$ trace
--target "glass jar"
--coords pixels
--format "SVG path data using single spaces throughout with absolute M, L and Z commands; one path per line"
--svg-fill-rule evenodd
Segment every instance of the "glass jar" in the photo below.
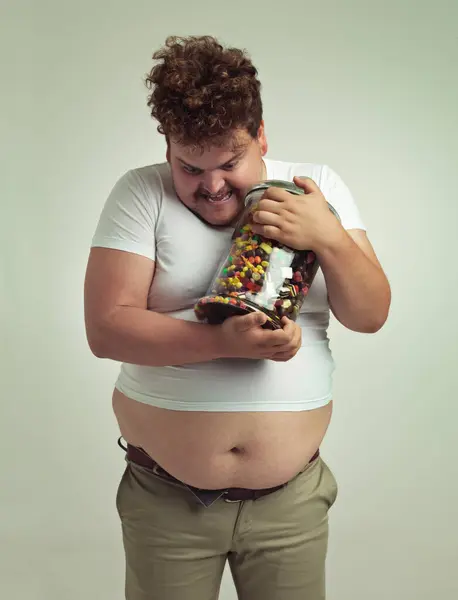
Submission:
M 220 324 L 228 317 L 258 311 L 264 312 L 267 316 L 266 328 L 275 329 L 281 328 L 281 320 L 284 315 L 295 322 L 319 267 L 317 257 L 312 250 L 298 251 L 252 232 L 253 216 L 266 189 L 275 187 L 283 189 L 294 195 L 304 194 L 303 190 L 290 182 L 278 180 L 267 180 L 250 189 L 245 198 L 245 208 L 235 228 L 230 249 L 218 269 L 205 296 L 196 303 L 194 310 L 198 320 L 213 324 Z M 328 203 L 330 210 L 339 218 L 333 207 Z

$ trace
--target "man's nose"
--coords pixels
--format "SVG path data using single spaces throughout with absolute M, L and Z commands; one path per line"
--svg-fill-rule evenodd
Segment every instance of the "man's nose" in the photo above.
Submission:
M 225 181 L 219 173 L 215 172 L 211 172 L 209 173 L 205 173 L 202 182 L 202 186 L 205 191 L 212 195 L 216 194 L 224 189 L 225 185 Z

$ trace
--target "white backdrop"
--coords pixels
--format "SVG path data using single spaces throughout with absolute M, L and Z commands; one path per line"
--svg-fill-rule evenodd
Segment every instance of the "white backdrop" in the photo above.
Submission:
M 90 241 L 102 205 L 115 180 L 127 169 L 164 159 L 164 144 L 148 114 L 142 78 L 151 65 L 151 54 L 171 34 L 214 34 L 233 46 L 247 47 L 259 69 L 263 85 L 270 158 L 327 163 L 343 177 L 355 195 L 393 289 L 392 314 L 386 327 L 376 336 L 355 335 L 334 323 L 331 330 L 336 361 L 335 416 L 323 450 L 340 483 L 340 497 L 333 510 L 328 570 L 329 600 L 426 600 L 457 597 L 458 529 L 454 510 L 458 503 L 456 447 L 451 435 L 456 428 L 457 311 L 458 91 L 458 6 L 455 0 L 320 1 L 295 0 L 283 5 L 235 0 L 221 7 L 215 2 L 161 3 L 143 0 L 80 0 L 79 4 L 62 0 L 3 0 L 1 10 L 2 86 L 0 120 L 1 154 L 1 376 L 0 596 L 9 600 L 121 600 L 123 596 L 123 552 L 113 497 L 125 462 L 115 443 L 117 432 L 109 398 L 119 365 L 95 359 L 87 348 L 83 323 L 83 279 Z M 226 575 L 221 600 L 235 599 L 233 584 Z

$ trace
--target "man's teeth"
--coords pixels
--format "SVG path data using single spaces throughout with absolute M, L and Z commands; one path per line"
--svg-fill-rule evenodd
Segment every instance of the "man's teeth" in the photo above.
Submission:
M 206 199 L 211 202 L 215 203 L 227 200 L 228 199 L 229 199 L 232 194 L 232 191 L 228 191 L 224 196 L 217 196 L 213 197 L 207 196 Z

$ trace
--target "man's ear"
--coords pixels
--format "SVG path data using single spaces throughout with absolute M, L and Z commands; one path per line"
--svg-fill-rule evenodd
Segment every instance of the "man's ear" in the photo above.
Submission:
M 168 140 L 166 138 L 166 159 L 169 164 L 171 160 L 170 151 L 170 144 Z
M 259 128 L 257 137 L 261 152 L 261 155 L 264 156 L 266 155 L 268 149 L 268 145 L 265 131 L 265 127 L 264 120 L 262 120 Z

